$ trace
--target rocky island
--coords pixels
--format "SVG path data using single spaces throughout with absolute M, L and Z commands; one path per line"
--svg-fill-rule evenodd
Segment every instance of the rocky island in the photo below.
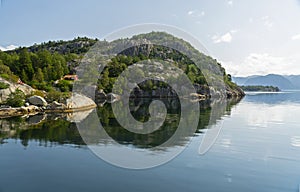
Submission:
M 247 86 L 240 86 L 242 90 L 250 92 L 278 92 L 281 90 L 277 87 L 271 86 L 253 85 L 249 85 Z
M 46 43 L 38 44 L 28 47 L 21 47 L 11 51 L 0 52 L 0 102 L 2 105 L 0 109 L 0 117 L 15 116 L 30 114 L 56 112 L 71 112 L 90 109 L 96 107 L 96 102 L 106 100 L 112 102 L 118 100 L 122 96 L 123 86 L 113 90 L 113 86 L 118 76 L 127 68 L 138 62 L 154 60 L 159 60 L 171 63 L 177 68 L 183 71 L 189 79 L 195 89 L 195 93 L 189 95 L 190 99 L 201 100 L 213 99 L 213 97 L 224 98 L 242 98 L 244 95 L 244 91 L 231 81 L 231 77 L 220 64 L 213 58 L 202 53 L 193 47 L 188 42 L 163 32 L 151 32 L 151 33 L 136 35 L 129 39 L 120 39 L 110 42 L 87 38 L 76 38 L 70 41 L 50 41 Z M 119 44 L 125 45 L 125 43 L 131 44 L 128 48 L 110 58 L 108 64 L 101 73 L 99 78 L 96 84 L 91 85 L 92 95 L 95 95 L 95 102 L 85 89 L 72 93 L 73 85 L 82 81 L 82 77 L 76 75 L 80 69 L 80 64 L 86 53 L 94 46 L 100 46 L 113 47 Z M 171 77 L 175 83 L 179 77 L 174 73 L 174 67 L 166 67 L 159 62 L 152 62 L 151 66 L 158 68 L 152 75 L 156 77 L 161 77 L 161 80 L 148 80 L 138 84 L 125 84 L 133 89 L 130 94 L 130 98 L 168 98 L 177 96 L 176 92 L 167 84 L 163 82 L 165 76 Z M 195 58 L 194 60 L 176 49 L 161 45 L 167 41 L 172 42 L 174 47 L 180 47 Z M 219 82 L 224 84 L 223 88 L 218 90 L 211 86 L 209 82 Z M 145 65 L 141 64 L 139 74 L 143 77 Z M 218 76 L 206 72 L 214 70 L 220 72 Z M 180 89 L 184 89 L 184 85 L 180 85 Z M 197 66 L 200 62 L 201 70 Z

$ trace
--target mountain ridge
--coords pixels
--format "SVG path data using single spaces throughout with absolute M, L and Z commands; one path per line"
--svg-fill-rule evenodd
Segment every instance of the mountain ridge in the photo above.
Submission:
M 258 86 L 273 86 L 278 87 L 283 90 L 290 90 L 299 89 L 300 87 L 300 75 L 286 75 L 272 74 L 269 74 L 265 75 L 254 75 L 246 77 L 232 77 L 233 82 L 241 86 L 249 86 L 253 85 Z

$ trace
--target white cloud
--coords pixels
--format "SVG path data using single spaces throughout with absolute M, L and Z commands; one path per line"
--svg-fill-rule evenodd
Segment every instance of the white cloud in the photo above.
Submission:
M 233 1 L 232 0 L 228 0 L 227 3 L 228 5 L 232 6 L 233 5 Z
M 292 36 L 291 39 L 294 40 L 300 40 L 300 34 L 299 34 Z
M 273 27 L 273 22 L 271 21 L 269 16 L 265 16 L 261 18 L 264 23 L 265 26 L 269 28 Z
M 189 10 L 188 15 L 192 15 L 194 12 L 195 11 L 190 11 Z
M 2 51 L 6 51 L 11 50 L 18 48 L 19 47 L 14 45 L 10 45 L 5 47 L 1 46 L 0 47 L 1 52 Z
M 224 42 L 225 43 L 229 43 L 231 42 L 233 37 L 232 36 L 232 31 L 228 32 L 223 35 L 219 36 L 220 35 L 215 35 L 212 37 L 213 43 L 220 43 Z
M 255 75 L 278 74 L 282 74 L 286 75 L 293 74 L 300 74 L 300 68 L 298 64 L 299 64 L 300 58 L 299 56 L 288 57 L 283 57 L 273 56 L 266 53 L 258 54 L 260 53 L 251 53 L 241 63 L 237 63 L 230 61 L 225 62 L 221 62 L 224 67 L 225 67 L 226 71 L 234 76 L 246 76 Z
M 189 10 L 187 14 L 192 17 L 201 17 L 205 16 L 205 12 L 203 11 L 195 10 L 191 10 L 190 12 Z

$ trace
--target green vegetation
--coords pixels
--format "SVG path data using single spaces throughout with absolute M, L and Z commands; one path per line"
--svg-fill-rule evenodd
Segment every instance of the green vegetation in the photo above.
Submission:
M 75 67 L 77 67 L 81 58 L 88 50 L 92 46 L 97 42 L 97 39 L 91 39 L 84 37 L 83 38 L 79 38 L 69 41 L 51 41 L 38 45 L 36 44 L 30 47 L 24 48 L 19 48 L 12 51 L 0 52 L 0 76 L 5 79 L 16 83 L 19 79 L 23 82 L 30 85 L 34 88 L 47 91 L 51 91 L 55 85 L 54 82 L 60 79 L 67 74 L 75 74 Z M 58 83 L 58 88 L 64 92 L 71 91 L 71 84 L 63 81 Z
M 46 85 L 60 78 L 65 74 L 69 73 L 69 71 L 66 58 L 63 55 L 56 53 L 51 54 L 49 51 L 45 50 L 40 51 L 36 53 L 29 52 L 28 49 L 24 48 L 18 53 L 11 53 L 13 54 L 5 53 L 0 53 L 0 60 L 7 66 L 8 66 L 11 72 L 20 77 L 21 81 L 30 85 L 36 88 L 42 88 Z
M 63 92 L 67 92 L 72 91 L 73 86 L 73 82 L 68 80 L 61 80 L 56 84 L 56 88 L 57 87 Z
M 140 61 L 151 59 L 152 60 L 170 60 L 174 62 L 173 64 L 181 69 L 185 72 L 192 83 L 196 84 L 200 84 L 202 85 L 207 83 L 204 76 L 201 72 L 199 68 L 185 55 L 176 50 L 169 48 L 161 46 L 155 45 L 149 53 L 135 55 L 133 50 L 129 50 L 135 48 L 130 48 L 124 51 L 112 59 L 104 69 L 101 75 L 101 78 L 98 83 L 98 88 L 103 90 L 107 93 L 112 91 L 112 88 L 118 76 L 129 66 Z M 142 85 L 139 86 L 146 90 L 150 90 L 154 89 L 158 87 L 165 87 L 166 85 L 161 82 L 157 84 L 150 80 L 148 80 Z M 141 71 L 139 75 L 144 76 L 143 71 Z
M 3 82 L 0 82 L 0 89 L 5 89 L 9 88 L 9 85 Z
M 245 91 L 253 91 L 268 92 L 278 92 L 281 90 L 277 87 L 271 86 L 263 86 L 256 85 L 252 86 L 239 86 Z
M 46 94 L 46 98 L 44 98 L 48 101 L 46 102 L 50 102 L 50 103 L 54 101 L 63 102 L 72 95 L 71 94 L 70 92 L 61 92 L 53 90 L 51 91 Z
M 10 94 L 8 99 L 6 103 L 8 105 L 12 107 L 19 107 L 24 106 L 25 102 L 25 95 L 21 90 L 17 89 L 16 91 Z

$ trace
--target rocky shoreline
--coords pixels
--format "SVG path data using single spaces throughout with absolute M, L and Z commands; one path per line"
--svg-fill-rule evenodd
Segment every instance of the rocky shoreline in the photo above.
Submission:
M 188 98 L 194 101 L 199 101 L 213 99 L 224 99 L 239 98 L 243 98 L 245 95 L 244 91 L 238 87 L 232 88 L 231 87 L 226 85 L 225 89 L 220 91 L 206 85 L 194 85 L 195 90 L 196 92 L 186 96 L 186 98 Z M 131 93 L 130 92 L 129 98 L 174 98 L 178 97 L 177 93 L 170 87 L 162 88 L 158 88 L 154 90 L 143 90 L 136 86 Z M 100 91 L 96 91 L 95 98 L 97 103 L 99 103 L 97 101 L 102 101 L 106 100 L 110 102 L 113 102 L 118 100 L 123 97 L 122 96 L 115 93 L 110 93 L 106 94 L 103 90 L 98 90 Z
M 28 116 L 35 115 L 41 113 L 72 113 L 76 112 L 89 110 L 94 108 L 97 107 L 97 106 L 93 100 L 85 96 L 78 94 L 74 94 L 70 97 L 72 98 L 67 99 L 66 104 L 60 103 L 59 103 L 55 101 L 50 104 L 47 104 L 47 103 L 42 97 L 38 96 L 34 96 L 30 97 L 27 101 L 30 102 L 26 105 L 28 106 L 16 107 L 12 107 L 0 108 L 0 118 L 4 118 L 16 116 L 30 115 Z

